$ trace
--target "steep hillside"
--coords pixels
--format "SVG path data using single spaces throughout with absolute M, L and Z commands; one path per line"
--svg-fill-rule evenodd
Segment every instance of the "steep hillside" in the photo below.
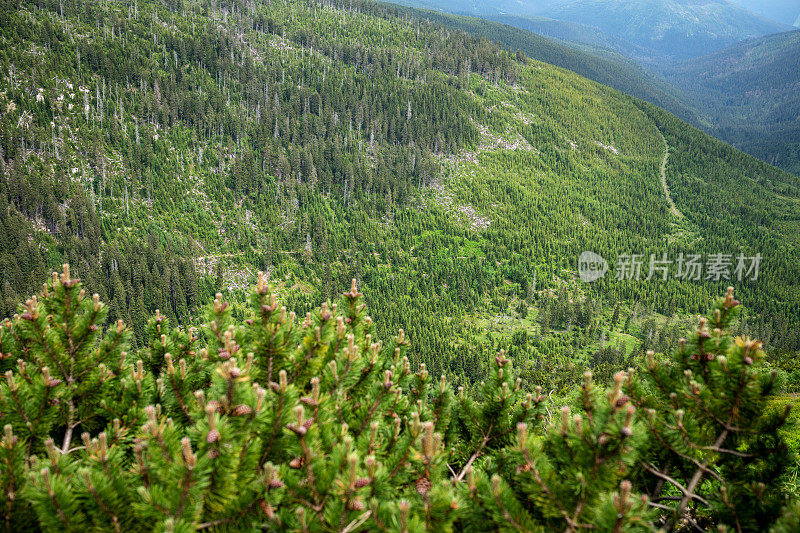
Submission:
M 260 270 L 266 271 L 288 309 L 303 317 L 313 303 L 341 293 L 357 277 L 384 338 L 403 328 L 414 341 L 411 359 L 467 381 L 480 378 L 496 349 L 513 341 L 527 374 L 557 385 L 587 366 L 609 372 L 647 348 L 667 349 L 679 342 L 681 318 L 696 313 L 732 282 L 753 311 L 739 326 L 742 333 L 759 334 L 773 347 L 797 348 L 800 316 L 798 180 L 717 142 L 657 109 L 570 72 L 502 50 L 500 46 L 375 3 L 292 1 L 135 2 L 15 1 L 0 4 L 0 25 L 6 45 L 0 51 L 0 148 L 0 270 L 4 315 L 12 312 L 19 295 L 33 293 L 46 273 L 64 260 L 111 306 L 111 318 L 124 318 L 142 339 L 146 314 L 157 309 L 180 323 L 194 322 L 197 302 L 221 290 L 235 302 Z M 614 264 L 625 254 L 719 254 L 763 256 L 760 278 L 616 280 L 612 274 L 593 284 L 580 284 L 576 270 L 578 256 L 590 249 Z M 668 144 L 667 185 L 681 217 L 672 214 L 660 179 Z
M 597 28 L 610 38 L 624 41 L 633 45 L 627 54 L 635 59 L 656 64 L 672 58 L 689 58 L 720 49 L 745 39 L 789 30 L 791 23 L 783 23 L 765 18 L 726 0 L 554 0 L 536 1 L 532 0 L 489 2 L 480 0 L 465 3 L 452 1 L 437 2 L 433 5 L 425 0 L 408 0 L 403 3 L 420 7 L 435 8 L 454 13 L 493 17 L 498 15 L 535 16 L 550 18 Z
M 625 39 L 637 45 L 649 48 L 658 54 L 674 58 L 692 57 L 723 48 L 744 39 L 788 30 L 787 25 L 763 18 L 725 0 L 649 0 L 643 1 L 621 0 L 575 0 L 546 2 L 540 14 L 553 18 L 596 26 L 609 35 Z
M 595 26 L 573 22 L 553 19 L 545 17 L 517 15 L 497 14 L 499 15 L 485 15 L 489 19 L 515 26 L 558 41 L 571 46 L 582 45 L 598 51 L 615 51 L 627 58 L 636 56 L 647 55 L 647 49 L 629 42 L 621 38 L 608 35 Z
M 576 42 L 581 37 L 572 30 L 562 26 L 571 24 L 555 21 L 556 28 L 551 27 L 552 33 L 561 34 L 571 41 L 558 42 L 540 35 L 542 28 L 540 23 L 531 18 L 501 15 L 493 17 L 497 22 L 481 18 L 449 14 L 428 10 L 414 9 L 413 15 L 498 42 L 513 51 L 521 50 L 531 58 L 572 71 L 585 77 L 657 105 L 692 123 L 701 123 L 702 119 L 689 103 L 689 98 L 657 76 L 651 73 L 630 59 L 607 47 L 608 43 L 599 31 L 593 32 L 597 39 L 587 36 L 587 41 L 597 40 L 598 46 Z M 572 24 L 584 28 L 581 24 Z
M 797 121 L 800 116 L 800 70 L 798 62 L 800 55 L 800 30 L 747 41 L 710 55 L 686 61 L 664 71 L 669 79 L 681 87 L 701 106 L 709 111 L 716 126 L 712 133 L 742 149 L 791 172 L 800 173 L 800 126 Z
M 514 50 L 522 50 L 532 57 L 559 66 L 657 105 L 746 152 L 792 173 L 798 174 L 797 140 L 800 136 L 796 127 L 797 107 L 794 102 L 796 75 L 797 38 L 792 31 L 748 40 L 712 54 L 676 62 L 660 54 L 652 55 L 652 50 L 609 35 L 594 27 L 578 23 L 532 16 L 483 13 L 480 19 L 428 11 L 416 12 L 440 23 L 495 40 Z M 489 23 L 488 19 L 529 31 L 536 35 Z

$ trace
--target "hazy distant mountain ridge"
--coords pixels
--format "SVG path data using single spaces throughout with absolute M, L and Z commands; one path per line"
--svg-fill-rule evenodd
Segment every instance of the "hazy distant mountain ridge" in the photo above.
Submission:
M 590 0 L 579 2 L 572 0 L 550 0 L 543 3 L 474 1 L 468 4 L 445 0 L 436 5 L 439 21 L 494 40 L 538 59 L 570 70 L 660 106 L 747 152 L 795 174 L 800 172 L 798 108 L 796 93 L 798 51 L 790 26 L 748 11 L 746 7 L 759 8 L 759 12 L 777 18 L 782 8 L 784 14 L 793 10 L 792 3 L 779 0 L 730 2 L 718 0 Z M 512 26 L 520 30 L 463 17 L 458 19 L 442 14 L 442 10 L 462 12 Z M 406 4 L 432 5 L 425 0 L 403 0 Z
M 694 124 L 702 124 L 702 118 L 692 106 L 687 104 L 689 98 L 657 76 L 622 54 L 610 48 L 599 30 L 586 26 L 543 18 L 502 15 L 495 16 L 497 21 L 420 9 L 412 9 L 414 14 L 440 24 L 494 40 L 514 51 L 520 50 L 532 58 L 569 70 L 600 83 L 655 104 L 673 113 L 682 119 Z M 571 41 L 542 36 L 537 32 L 527 31 L 528 22 L 535 28 L 540 24 L 548 27 L 556 34 L 569 35 L 571 31 L 581 32 L 586 36 L 587 42 L 578 44 Z
M 404 4 L 463 14 L 475 15 L 492 18 L 509 15 L 546 17 L 597 28 L 611 38 L 622 39 L 645 49 L 644 51 L 623 50 L 631 57 L 644 61 L 661 61 L 665 59 L 693 57 L 724 48 L 745 39 L 791 30 L 790 23 L 768 19 L 741 6 L 725 0 L 524 0 L 515 1 L 503 0 L 492 2 L 484 0 L 473 0 L 467 3 L 450 0 L 431 2 L 427 0 L 403 0 Z M 574 28 L 574 37 L 561 37 L 585 43 L 581 36 L 586 30 Z
M 596 26 L 609 35 L 619 37 L 638 45 L 648 47 L 658 54 L 679 58 L 693 57 L 703 53 L 720 49 L 747 38 L 756 37 L 786 30 L 788 26 L 762 17 L 729 2 L 713 0 L 649 0 L 645 1 L 623 0 L 569 0 L 565 2 L 551 2 L 551 7 L 544 8 L 539 14 L 554 18 Z
M 486 15 L 488 19 L 507 24 L 556 40 L 568 46 L 581 49 L 587 46 L 600 50 L 588 50 L 593 52 L 613 51 L 625 56 L 625 61 L 632 61 L 630 57 L 649 56 L 649 49 L 635 44 L 625 39 L 606 34 L 597 27 L 585 24 L 536 16 L 498 14 L 500 15 Z
M 756 13 L 771 19 L 787 24 L 800 25 L 800 3 L 796 0 L 732 0 L 733 2 L 742 6 Z
M 713 132 L 719 137 L 760 158 L 795 173 L 800 172 L 800 126 L 797 121 L 800 116 L 800 71 L 797 60 L 800 55 L 800 31 L 793 31 L 746 41 L 709 55 L 685 61 L 666 71 L 668 78 L 681 87 L 704 108 L 710 110 L 717 126 Z

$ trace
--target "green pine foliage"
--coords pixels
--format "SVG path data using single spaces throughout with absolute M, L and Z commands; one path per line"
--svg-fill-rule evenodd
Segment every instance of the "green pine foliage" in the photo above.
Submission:
M 767 371 L 760 363 L 764 357 L 760 342 L 730 334 L 730 330 L 742 308 L 730 289 L 725 298 L 716 303 L 709 317 L 701 319 L 698 328 L 669 358 L 661 359 L 649 351 L 643 369 L 644 380 L 628 380 L 626 388 L 634 403 L 646 412 L 645 420 L 652 436 L 651 445 L 642 461 L 645 476 L 650 478 L 650 496 L 663 509 L 673 514 L 665 519 L 668 525 L 680 520 L 703 527 L 719 522 L 736 531 L 761 529 L 772 521 L 785 501 L 780 486 L 772 481 L 781 477 L 791 460 L 786 445 L 778 435 L 778 429 L 785 424 L 791 407 L 781 410 L 769 409 L 770 399 L 775 395 L 777 371 Z M 691 507 L 691 518 L 686 511 Z
M 4 529 L 313 530 L 628 530 L 722 525 L 735 529 L 773 522 L 787 504 L 780 527 L 791 528 L 794 512 L 784 439 L 797 439 L 776 409 L 783 371 L 770 383 L 772 364 L 788 370 L 796 391 L 798 335 L 797 180 L 713 140 L 656 108 L 572 74 L 392 7 L 364 1 L 118 0 L 0 0 L 0 316 L 14 316 L 0 326 L 1 505 Z M 658 384 L 644 360 L 646 352 L 693 355 L 697 340 L 679 340 L 727 283 L 713 280 L 601 281 L 588 285 L 576 281 L 574 259 L 589 248 L 612 261 L 621 253 L 763 254 L 762 277 L 736 283 L 751 312 L 709 317 L 704 330 L 714 342 L 709 376 L 694 377 L 705 405 L 669 398 L 688 387 L 683 371 L 701 372 L 695 363 L 676 358 Z M 739 336 L 761 338 L 768 356 L 750 342 L 746 394 L 736 395 L 720 359 L 738 366 Z M 723 447 L 713 448 L 732 405 L 750 418 L 730 427 Z M 667 141 L 666 179 L 682 218 L 671 214 L 658 176 Z M 24 304 L 52 269 L 72 264 Z M 674 417 L 683 410 L 686 439 Z M 683 491 L 700 471 L 687 502 Z
M 799 348 L 797 179 L 713 141 L 669 115 L 601 85 L 398 8 L 366 2 L 190 0 L 170 1 L 3 0 L 0 4 L 0 144 L 0 308 L 8 316 L 51 270 L 66 262 L 109 307 L 109 318 L 131 324 L 134 348 L 154 345 L 147 323 L 156 310 L 173 324 L 200 324 L 200 306 L 221 291 L 239 319 L 256 272 L 265 270 L 288 309 L 301 315 L 348 289 L 352 278 L 358 279 L 383 339 L 402 329 L 415 340 L 408 359 L 469 388 L 488 377 L 493 357 L 501 348 L 516 356 L 518 371 L 548 391 L 566 392 L 588 368 L 603 382 L 648 349 L 667 351 L 678 342 L 674 331 L 728 285 L 714 280 L 618 283 L 610 277 L 589 287 L 575 283 L 575 258 L 589 248 L 613 262 L 622 253 L 698 253 L 763 254 L 761 278 L 736 284 L 752 312 L 741 321 L 742 332 L 763 340 L 771 355 L 792 356 Z M 658 178 L 664 147 L 663 134 L 670 147 L 667 181 L 683 220 L 671 215 Z M 531 340 L 509 345 L 514 330 L 527 330 Z M 616 331 L 610 311 L 616 301 L 622 305 Z
M 6 531 L 151 530 L 392 531 L 649 531 L 721 526 L 742 532 L 776 522 L 776 531 L 786 531 L 796 518 L 777 480 L 787 471 L 787 450 L 779 430 L 787 428 L 787 412 L 772 413 L 764 408 L 776 393 L 775 373 L 766 372 L 759 343 L 730 335 L 740 306 L 729 291 L 684 345 L 659 363 L 652 353 L 639 371 L 618 372 L 607 389 L 587 372 L 582 385 L 562 400 L 553 400 L 540 389 L 523 382 L 504 351 L 495 356 L 487 379 L 472 393 L 432 376 L 423 364 L 414 370 L 408 358 L 409 340 L 403 331 L 383 343 L 355 284 L 335 302 L 327 302 L 302 318 L 282 305 L 262 274 L 242 320 L 234 319 L 234 308 L 219 295 L 206 310 L 206 323 L 199 329 L 172 328 L 160 312 L 146 326 L 149 342 L 133 352 L 130 347 L 130 328 L 120 322 L 104 325 L 109 308 L 87 293 L 66 267 L 2 325 L 1 349 L 6 377 L 0 386 L 0 419 L 5 427 L 0 449 L 3 526 Z

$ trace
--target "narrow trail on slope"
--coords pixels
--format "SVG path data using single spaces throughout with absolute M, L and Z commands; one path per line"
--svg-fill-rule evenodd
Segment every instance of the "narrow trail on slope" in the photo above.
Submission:
M 666 139 L 659 130 L 659 134 L 664 142 L 665 151 L 660 168 L 660 177 L 662 186 L 666 196 L 667 201 L 669 205 L 671 214 L 679 218 L 683 218 L 683 214 L 678 210 L 673 200 L 672 200 L 666 179 L 666 168 L 669 157 L 669 147 Z

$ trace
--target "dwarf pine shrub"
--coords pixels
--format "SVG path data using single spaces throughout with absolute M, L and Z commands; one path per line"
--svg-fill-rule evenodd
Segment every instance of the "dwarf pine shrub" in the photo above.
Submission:
M 137 351 L 130 350 L 128 324 L 106 322 L 107 307 L 85 291 L 66 266 L 0 327 L 1 381 L 0 510 L 5 531 L 194 531 L 199 530 L 342 531 L 630 531 L 710 529 L 747 531 L 776 525 L 776 531 L 791 531 L 797 507 L 786 500 L 778 481 L 791 463 L 779 429 L 788 425 L 787 412 L 766 409 L 776 392 L 776 375 L 767 369 L 759 342 L 730 334 L 740 306 L 729 291 L 675 354 L 649 354 L 640 368 L 618 373 L 611 384 L 596 383 L 590 373 L 561 406 L 533 385 L 522 383 L 506 353 L 496 355 L 485 382 L 455 392 L 445 377 L 432 377 L 423 365 L 413 369 L 406 354 L 410 342 L 401 330 L 393 339 L 379 340 L 355 283 L 336 303 L 328 302 L 301 318 L 287 311 L 261 276 L 249 300 L 248 318 L 239 323 L 220 294 L 208 309 L 201 329 L 176 328 L 159 312 L 145 325 L 146 337 Z

